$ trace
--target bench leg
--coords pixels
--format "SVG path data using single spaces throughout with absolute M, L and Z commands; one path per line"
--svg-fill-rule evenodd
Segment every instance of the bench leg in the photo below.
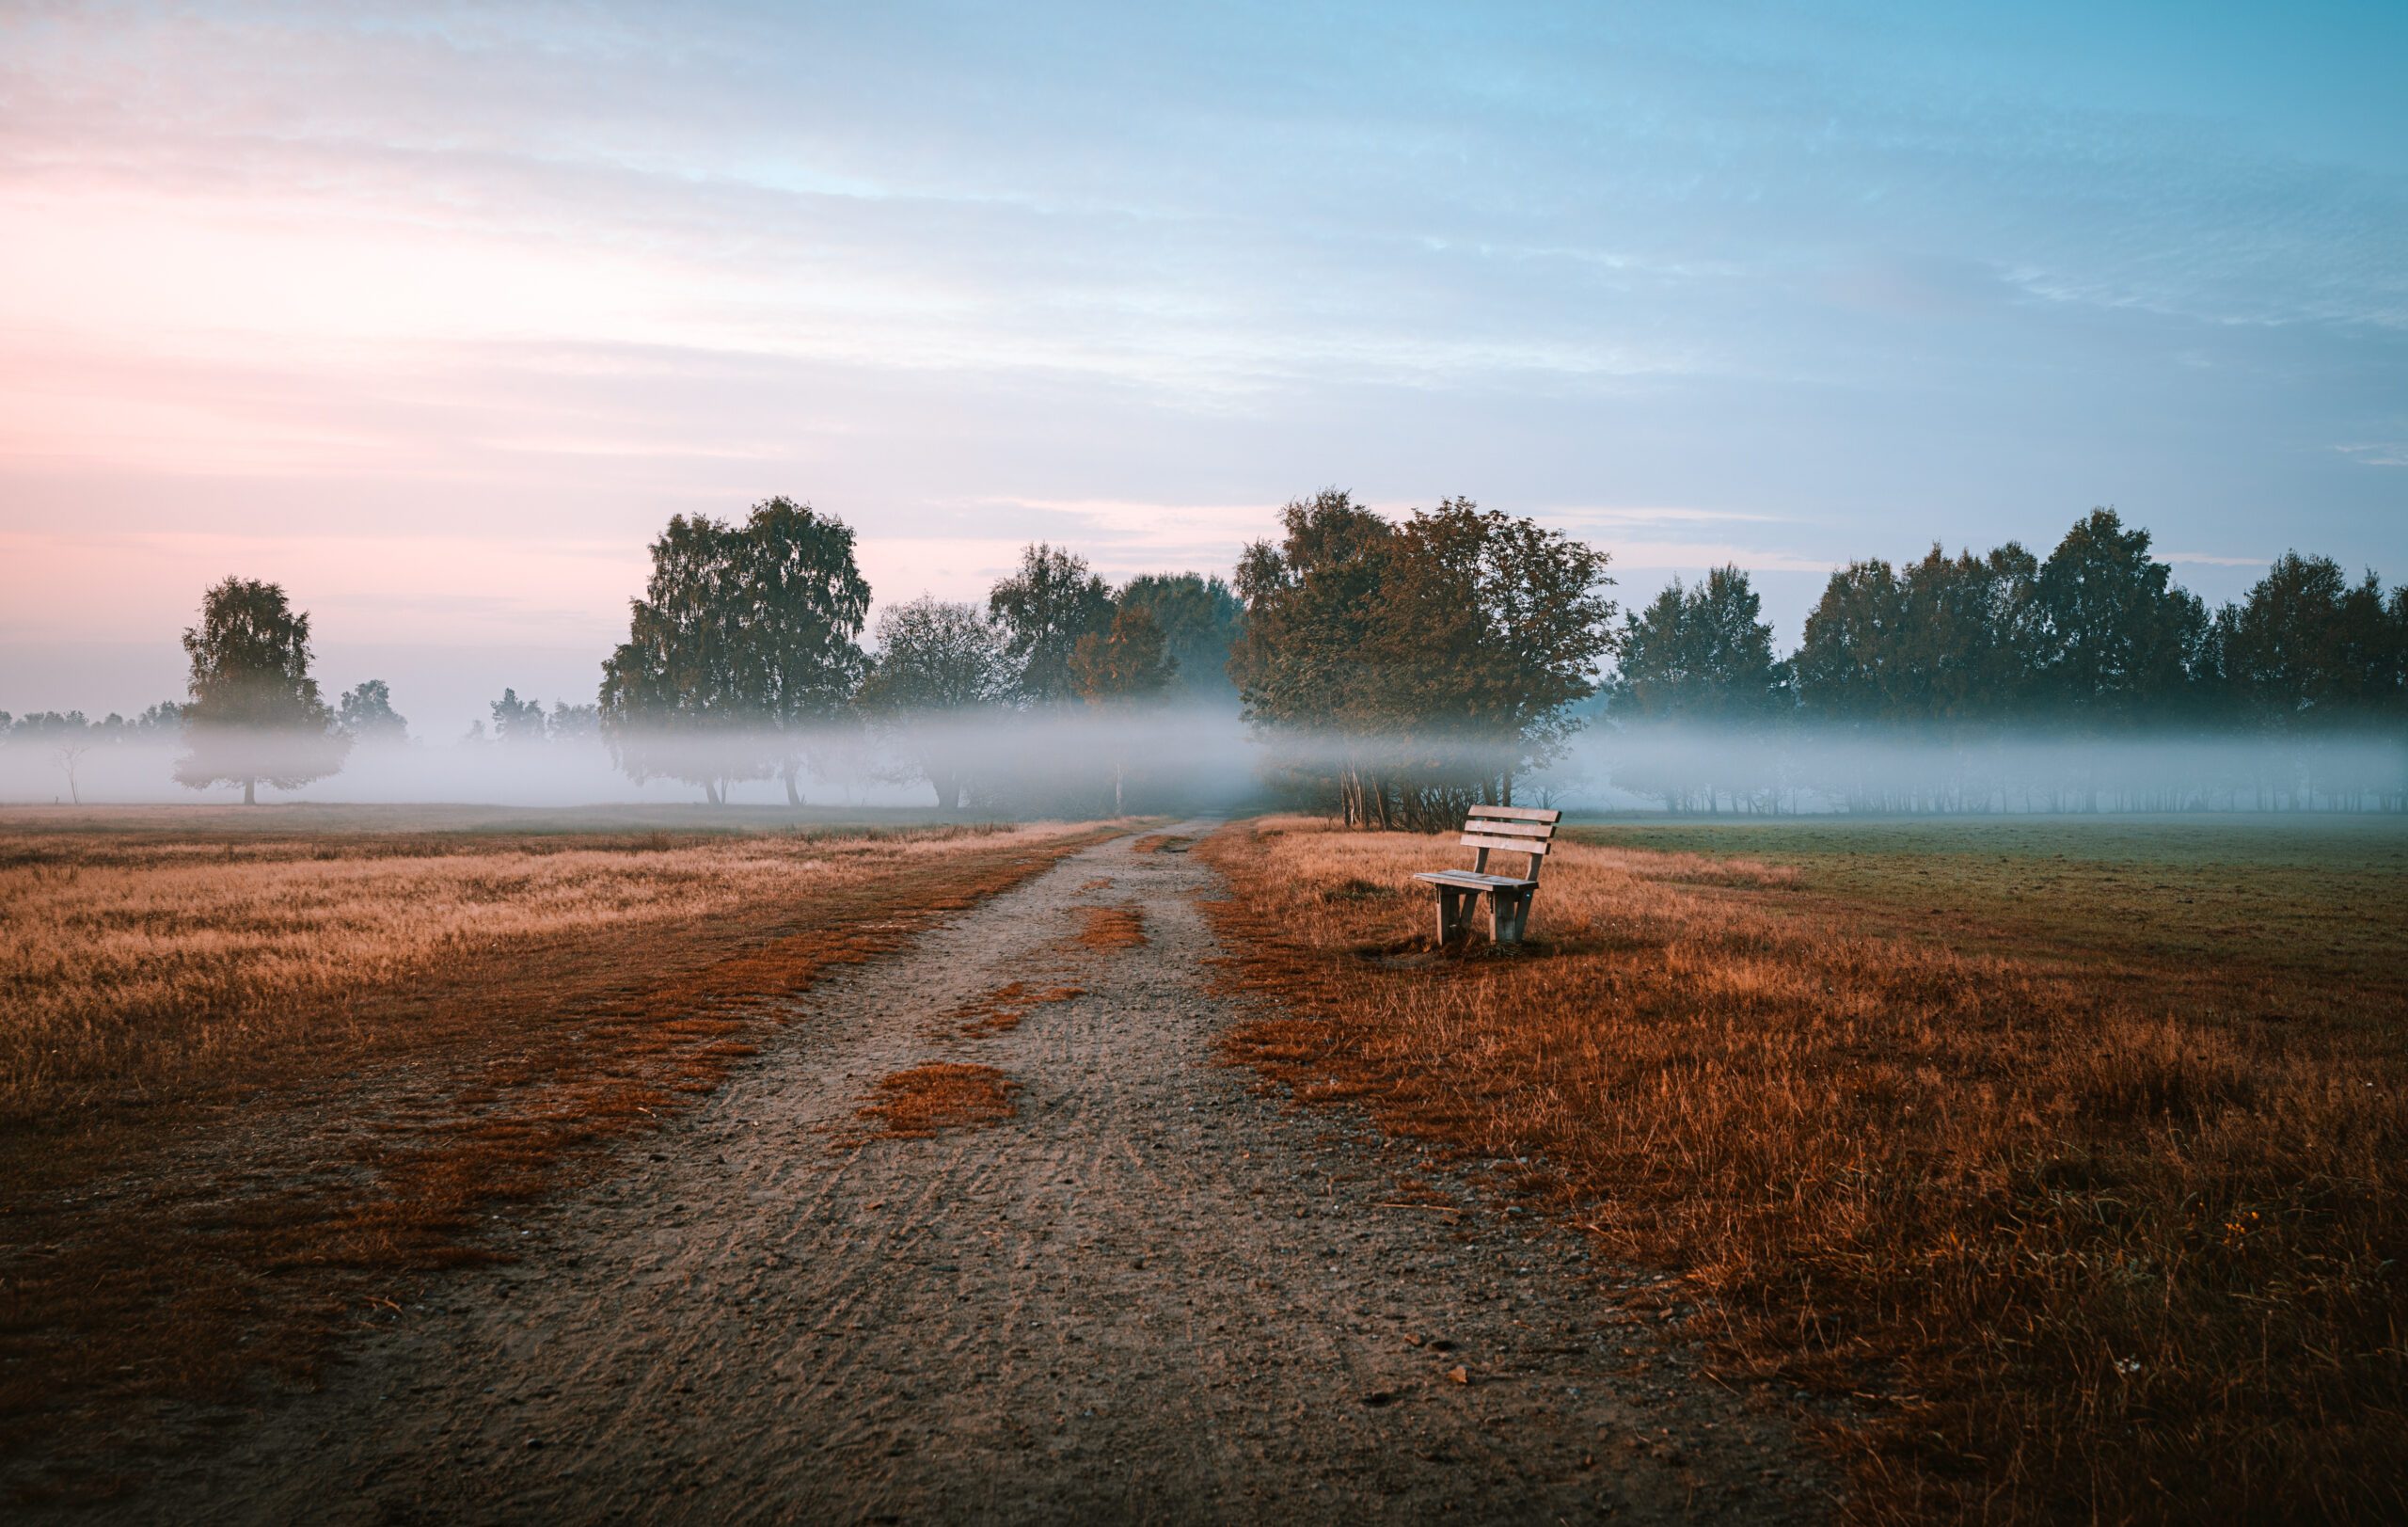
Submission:
M 1457 912 L 1457 893 L 1445 885 L 1434 886 L 1436 897 L 1437 942 L 1442 947 L 1450 937 Z
M 1528 891 L 1510 894 L 1502 892 L 1492 893 L 1492 942 L 1502 945 L 1518 944 L 1526 931 L 1532 893 Z

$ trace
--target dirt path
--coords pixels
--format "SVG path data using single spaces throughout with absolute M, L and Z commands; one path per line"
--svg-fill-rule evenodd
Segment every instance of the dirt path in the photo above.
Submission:
M 214 1433 L 204 1453 L 166 1466 L 127 1509 L 150 1520 L 469 1521 L 1411 1518 L 1812 1519 L 1828 1503 L 1824 1478 L 1773 1419 L 1694 1376 L 1612 1297 L 1575 1235 L 1529 1224 L 1330 1111 L 1289 1108 L 1211 1058 L 1233 1009 L 1208 992 L 1212 942 L 1196 906 L 1212 874 L 1182 853 L 1133 853 L 1127 839 L 1088 851 L 933 932 L 906 953 L 823 982 L 768 1052 L 607 1185 L 502 1226 L 521 1262 L 445 1280 L 310 1392 Z M 983 1061 L 1020 1083 L 1019 1117 L 994 1128 L 847 1146 L 837 1138 L 877 1078 L 933 1058 Z M 1012 981 L 1085 988 L 1005 1032 L 968 1039 L 948 1013 Z M 1070 941 L 1094 906 L 1139 911 L 1145 944 L 1092 948 Z M 1425 1176 L 1466 1212 L 1399 1204 L 1404 1177 Z

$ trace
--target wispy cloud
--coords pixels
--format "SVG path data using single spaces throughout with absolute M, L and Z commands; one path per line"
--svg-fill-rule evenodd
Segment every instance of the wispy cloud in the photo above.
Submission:
M 2379 467 L 2408 467 L 2408 442 L 2391 441 L 2387 442 L 2337 445 L 2333 449 L 2359 464 Z

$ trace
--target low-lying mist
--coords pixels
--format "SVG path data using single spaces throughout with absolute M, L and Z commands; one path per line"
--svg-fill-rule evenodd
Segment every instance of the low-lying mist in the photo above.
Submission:
M 913 807 L 1022 817 L 1237 809 L 1256 804 L 1337 810 L 1339 784 L 1442 801 L 1511 799 L 1578 812 L 1640 811 L 1733 814 L 2408 810 L 2408 739 L 2393 731 L 2272 737 L 2162 732 L 2086 737 L 2034 730 L 1947 735 L 1899 729 L 1593 724 L 1572 735 L 1536 768 L 1525 751 L 1442 738 L 1256 731 L 1221 706 L 949 713 L 803 732 L 659 732 L 533 741 L 357 742 L 216 730 L 71 748 L 31 740 L 0 746 L 0 799 L 15 803 L 239 802 L 249 772 L 261 801 L 477 803 L 532 806 L 718 802 L 746 807 Z M 179 783 L 204 755 L 219 781 L 197 789 Z

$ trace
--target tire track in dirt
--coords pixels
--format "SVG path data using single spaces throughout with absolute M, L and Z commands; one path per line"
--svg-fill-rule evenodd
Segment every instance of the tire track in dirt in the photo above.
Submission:
M 966 913 L 891 959 L 834 975 L 796 1002 L 791 1024 L 707 1102 L 652 1137 L 649 1158 L 584 1193 L 495 1228 L 525 1254 L 510 1268 L 455 1276 L 355 1350 L 323 1388 L 195 1431 L 209 1439 L 125 1503 L 129 1517 L 208 1521 L 777 1521 L 839 1519 L 1339 1519 L 1458 1513 L 1484 1519 L 1812 1519 L 1829 1508 L 1828 1477 L 1772 1417 L 1698 1379 L 1613 1299 L 1576 1235 L 1520 1219 L 1471 1185 L 1328 1109 L 1291 1109 L 1212 1060 L 1212 1041 L 1239 1012 L 1208 990 L 1213 942 L 1196 902 L 1218 888 L 1209 869 L 1178 851 L 1133 854 L 1127 838 L 1088 851 Z M 888 1073 L 939 1058 L 984 1061 L 1021 1083 L 1018 1117 L 992 1127 L 840 1147 L 870 1086 Z M 968 1037 L 945 1014 L 1012 982 L 1085 988 L 1000 1033 Z M 1098 950 L 1071 943 L 1092 906 L 1141 912 L 1145 943 Z M 1437 1183 L 1460 1214 L 1393 1206 L 1405 1173 Z

